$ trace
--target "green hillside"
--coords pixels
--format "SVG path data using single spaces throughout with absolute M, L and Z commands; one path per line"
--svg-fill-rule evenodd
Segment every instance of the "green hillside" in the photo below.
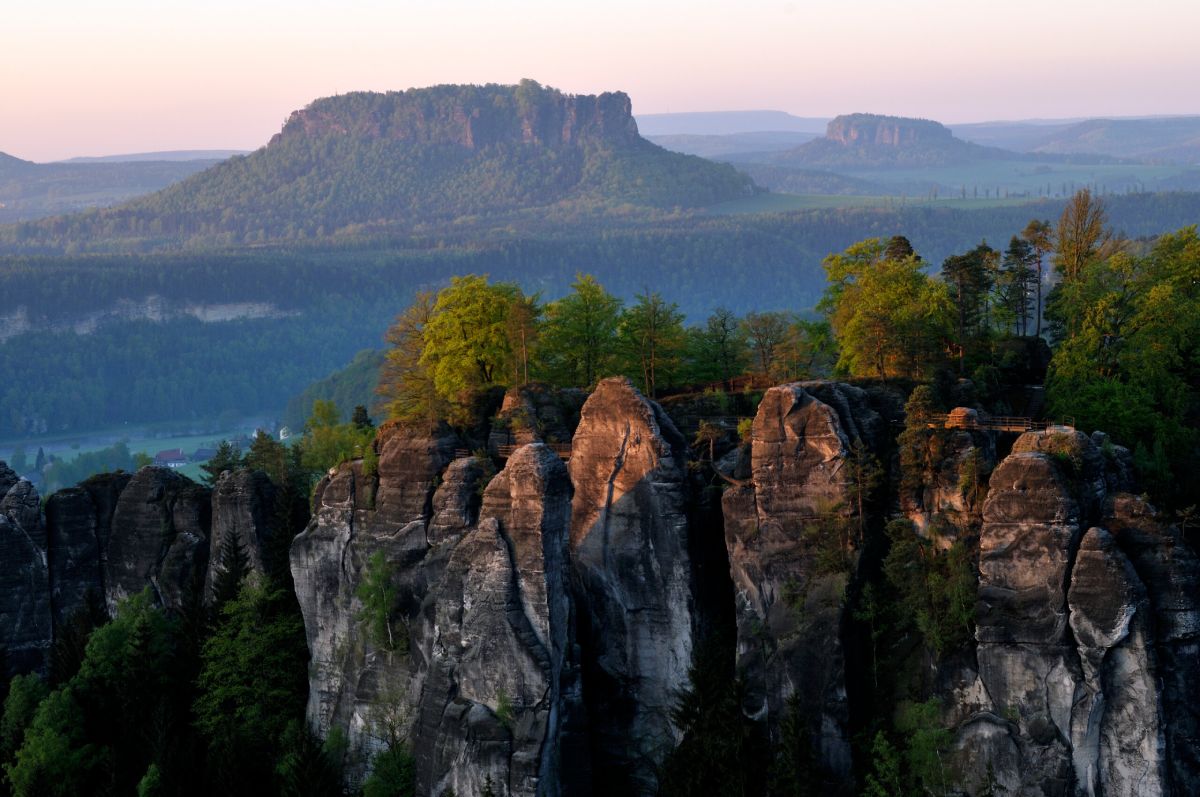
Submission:
M 321 99 L 292 115 L 278 135 L 256 153 L 232 159 L 165 190 L 112 209 L 51 219 L 0 233 L 0 243 L 70 245 L 111 250 L 182 244 L 228 245 L 389 231 L 414 232 L 466 218 L 495 217 L 533 207 L 572 213 L 636 206 L 651 208 L 697 207 L 752 194 L 752 182 L 729 166 L 665 150 L 639 137 L 627 95 L 571 96 L 527 80 L 517 86 L 445 86 L 390 93 L 361 92 Z

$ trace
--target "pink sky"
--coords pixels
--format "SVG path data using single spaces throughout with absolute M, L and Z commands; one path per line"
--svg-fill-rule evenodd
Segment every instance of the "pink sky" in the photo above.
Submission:
M 1193 0 L 1143 0 L 1140 4 L 1107 0 L 1006 0 L 859 0 L 855 2 L 580 2 L 449 0 L 434 3 L 298 0 L 182 2 L 59 0 L 6 8 L 1 33 L 4 75 L 0 82 L 0 151 L 33 160 L 172 149 L 256 148 L 276 132 L 289 112 L 320 96 L 353 90 L 386 90 L 453 82 L 514 82 L 526 76 L 570 92 L 627 91 L 637 113 L 708 110 L 775 109 L 809 117 L 861 111 L 920 116 L 951 122 L 1047 117 L 1200 113 L 1200 48 L 1195 45 L 1200 5 Z

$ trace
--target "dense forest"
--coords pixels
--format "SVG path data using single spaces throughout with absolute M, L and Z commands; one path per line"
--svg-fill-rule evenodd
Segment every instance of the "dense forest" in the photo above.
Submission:
M 418 290 L 440 288 L 453 274 L 488 273 L 493 280 L 518 282 L 524 291 L 549 300 L 565 295 L 578 272 L 590 273 L 621 300 L 653 288 L 672 298 L 689 322 L 700 323 L 720 304 L 736 313 L 773 310 L 811 311 L 824 289 L 821 258 L 865 238 L 905 234 L 931 266 L 986 239 L 997 247 L 1032 217 L 1057 218 L 1064 204 L 1048 202 L 972 211 L 918 207 L 883 209 L 828 209 L 760 216 L 700 216 L 589 228 L 573 227 L 542 235 L 511 233 L 488 245 L 472 244 L 474 234 L 412 242 L 400 247 L 320 245 L 162 255 L 13 256 L 5 259 L 0 285 L 9 313 L 20 311 L 33 329 L 0 342 L 0 364 L 10 377 L 0 389 L 0 436 L 15 437 L 54 431 L 95 429 L 127 422 L 215 417 L 223 412 L 278 412 L 305 386 L 349 362 L 359 350 L 380 346 L 387 326 Z M 1107 198 L 1109 224 L 1130 238 L 1147 237 L 1184 226 L 1200 215 L 1200 194 L 1167 194 Z M 259 301 L 279 316 L 208 324 L 188 315 L 188 307 Z M 121 321 L 125 301 L 137 303 L 160 296 L 168 308 L 164 320 Z M 89 318 L 98 326 L 91 334 L 78 335 L 70 328 Z

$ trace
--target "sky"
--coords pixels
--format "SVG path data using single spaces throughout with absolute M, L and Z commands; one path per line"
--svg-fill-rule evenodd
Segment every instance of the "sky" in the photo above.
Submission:
M 829 116 L 858 111 L 925 117 L 949 123 L 1007 119 L 1200 113 L 1200 3 L 1195 0 L 818 0 L 743 0 L 739 2 L 624 0 L 399 0 L 362 2 L 317 0 L 5 0 L 0 27 L 0 152 L 40 162 L 77 156 L 185 149 L 254 149 L 266 143 L 291 112 L 322 96 L 355 90 L 395 90 L 445 83 L 513 83 L 527 77 L 574 94 L 622 89 L 631 96 L 635 113 L 772 109 L 804 116 Z

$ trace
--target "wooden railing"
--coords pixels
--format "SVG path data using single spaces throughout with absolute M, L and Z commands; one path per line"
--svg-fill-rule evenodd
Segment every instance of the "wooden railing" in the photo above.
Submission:
M 565 444 L 557 443 L 549 443 L 545 444 L 554 451 L 559 457 L 565 461 L 570 459 L 572 448 L 570 443 Z M 499 459 L 508 459 L 522 445 L 510 444 L 496 446 L 496 454 Z M 455 459 L 473 456 L 473 452 L 463 448 L 459 448 L 454 451 Z
M 986 430 L 1012 432 L 1043 431 L 1057 426 L 1073 429 L 1075 421 L 1073 417 L 1064 418 L 1057 421 L 1051 420 L 1035 420 L 1031 418 L 1014 416 L 964 417 L 953 417 L 943 414 L 933 416 L 933 425 L 939 425 L 945 428 Z

